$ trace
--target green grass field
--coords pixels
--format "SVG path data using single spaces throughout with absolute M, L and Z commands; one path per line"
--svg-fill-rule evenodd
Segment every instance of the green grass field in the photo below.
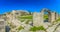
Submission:
M 19 18 L 24 19 L 32 19 L 32 16 L 22 16 Z
M 32 19 L 32 15 L 29 15 L 25 16 L 18 16 L 18 18 L 23 19 Z

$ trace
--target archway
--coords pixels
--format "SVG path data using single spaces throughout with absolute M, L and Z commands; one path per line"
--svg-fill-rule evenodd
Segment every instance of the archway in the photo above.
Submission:
M 50 10 L 49 10 L 45 8 L 46 9 L 42 9 L 41 13 L 42 13 L 44 23 L 45 22 L 51 22 L 51 14 Z

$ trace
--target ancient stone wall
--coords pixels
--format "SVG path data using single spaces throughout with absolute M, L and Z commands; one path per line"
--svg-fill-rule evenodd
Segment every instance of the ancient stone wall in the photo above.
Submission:
M 44 25 L 44 13 L 45 11 L 48 12 L 48 22 L 52 23 L 54 21 L 57 19 L 58 19 L 58 14 L 55 13 L 57 12 L 51 12 L 51 11 L 47 9 L 44 9 L 39 13 L 34 12 L 33 15 L 33 25 L 36 26 Z
M 0 19 L 0 32 L 5 32 L 5 23 L 4 19 Z
M 55 17 L 56 17 L 55 12 L 51 12 L 51 23 L 56 20 Z
M 39 26 L 40 21 L 40 17 L 39 13 L 33 13 L 33 26 Z
M 56 13 L 56 19 L 60 18 L 59 17 L 59 15 L 60 14 Z

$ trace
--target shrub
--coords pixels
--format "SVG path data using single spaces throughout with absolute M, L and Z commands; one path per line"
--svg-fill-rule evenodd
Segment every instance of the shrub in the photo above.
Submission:
M 38 30 L 44 30 L 46 29 L 42 26 L 37 27 Z
M 25 28 L 21 26 L 17 28 L 19 29 L 18 30 L 24 29 Z
M 34 26 L 32 27 L 31 27 L 30 31 L 32 31 L 43 30 L 45 31 L 46 29 L 42 26 L 37 26 L 39 27 Z
M 36 31 L 37 29 L 38 28 L 34 26 L 30 28 L 30 31 Z

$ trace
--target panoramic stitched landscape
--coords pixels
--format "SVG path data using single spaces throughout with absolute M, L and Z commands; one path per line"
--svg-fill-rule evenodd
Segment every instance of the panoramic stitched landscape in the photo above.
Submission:
M 0 26 L 1 30 L 0 30 L 2 32 L 2 31 L 5 31 L 5 32 L 59 32 L 60 31 L 60 15 L 57 13 L 56 12 L 51 12 L 49 9 L 44 8 L 38 13 L 37 12 L 34 12 L 33 13 L 29 11 L 24 11 L 24 10 L 12 10 L 12 12 L 7 12 L 7 13 L 0 15 L 0 24 L 1 24 L 1 27 Z M 4 30 L 4 29 L 6 29 Z M 2 28 L 1 27 L 2 27 Z
M 0 0 L 0 32 L 60 32 L 60 0 Z

